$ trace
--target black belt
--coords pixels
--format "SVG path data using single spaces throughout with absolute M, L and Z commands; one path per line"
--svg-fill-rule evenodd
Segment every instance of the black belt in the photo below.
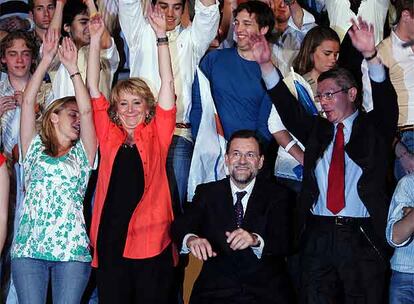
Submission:
M 336 226 L 357 226 L 368 223 L 372 220 L 368 217 L 356 217 L 334 216 L 327 216 L 309 215 L 308 220 L 309 224 L 313 225 Z

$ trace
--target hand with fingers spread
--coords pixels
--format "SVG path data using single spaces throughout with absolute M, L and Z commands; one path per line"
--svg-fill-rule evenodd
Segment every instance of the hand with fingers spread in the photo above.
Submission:
M 71 38 L 65 37 L 62 42 L 62 44 L 60 48 L 59 49 L 59 56 L 60 60 L 64 66 L 65 66 L 71 76 L 72 75 L 78 72 L 77 59 L 77 48 Z
M 210 258 L 217 256 L 216 252 L 214 252 L 211 245 L 207 239 L 202 238 L 195 236 L 190 236 L 187 241 L 187 246 L 190 250 L 193 255 L 198 259 L 202 261 L 206 261 L 209 257 Z
M 4 97 L 0 97 L 0 117 L 7 111 L 15 109 L 17 105 L 14 96 L 2 96 Z
M 258 237 L 253 234 L 241 228 L 239 228 L 231 232 L 226 232 L 227 242 L 232 250 L 242 250 L 247 248 L 250 247 L 258 246 L 259 244 Z
M 104 22 L 102 17 L 100 13 L 95 13 L 94 15 L 90 17 L 89 24 L 89 31 L 91 39 L 91 43 L 96 40 L 99 43 L 104 32 L 105 28 Z
M 375 46 L 375 40 L 374 29 L 373 25 L 366 22 L 359 16 L 357 21 L 353 19 L 351 20 L 352 26 L 349 31 L 349 35 L 351 39 L 353 46 L 360 52 L 361 52 L 364 58 L 368 58 L 375 54 L 376 51 Z
M 151 26 L 156 34 L 157 38 L 161 38 L 166 37 L 166 26 L 167 28 L 165 15 L 160 8 L 158 4 L 154 6 L 150 5 L 148 7 L 148 19 Z
M 54 29 L 50 29 L 44 34 L 43 38 L 42 55 L 42 59 L 47 60 L 48 63 L 52 62 L 52 61 L 56 55 L 59 46 L 59 42 L 60 34 L 58 30 Z

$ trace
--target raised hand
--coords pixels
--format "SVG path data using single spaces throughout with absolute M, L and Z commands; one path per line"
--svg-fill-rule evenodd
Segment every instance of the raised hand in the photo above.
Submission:
M 375 43 L 374 28 L 372 24 L 369 24 L 360 17 L 359 16 L 357 21 L 353 19 L 351 20 L 352 26 L 349 31 L 349 35 L 351 39 L 353 45 L 365 58 L 370 57 L 374 54 L 376 50 L 375 47 Z
M 104 22 L 100 13 L 95 13 L 90 17 L 89 24 L 89 29 L 91 40 L 91 41 L 96 39 L 100 41 L 101 38 L 105 29 L 105 27 Z
M 50 29 L 44 34 L 43 39 L 42 58 L 47 59 L 49 63 L 53 60 L 56 54 L 58 49 L 59 43 L 60 34 L 58 30 L 54 29 Z
M 252 48 L 252 52 L 253 58 L 259 65 L 270 62 L 271 56 L 271 51 L 268 43 L 264 35 L 251 35 L 250 38 L 250 43 Z
M 157 5 L 153 7 L 152 5 L 148 5 L 148 19 L 151 26 L 156 34 L 156 36 L 160 38 L 166 36 L 166 20 L 165 15 L 162 11 L 158 5 Z
M 67 37 L 65 37 L 62 42 L 62 44 L 60 48 L 59 49 L 59 56 L 60 60 L 62 63 L 66 68 L 71 75 L 74 73 L 78 72 L 77 61 L 77 49 L 75 45 L 71 39 Z

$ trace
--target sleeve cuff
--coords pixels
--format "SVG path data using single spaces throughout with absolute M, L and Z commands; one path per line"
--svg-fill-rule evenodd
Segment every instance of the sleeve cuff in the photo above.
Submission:
M 194 8 L 195 10 L 204 14 L 211 14 L 217 11 L 219 6 L 219 1 L 215 0 L 217 1 L 212 5 L 206 6 L 199 0 L 196 0 Z
M 275 67 L 272 71 L 267 74 L 263 74 L 262 77 L 265 83 L 267 89 L 269 90 L 276 86 L 279 82 L 280 80 L 280 76 Z
M 101 92 L 101 94 L 99 97 L 95 98 L 91 98 L 92 108 L 93 106 L 94 111 L 99 111 L 101 110 L 106 111 L 109 107 L 109 103 L 104 95 Z
M 410 237 L 401 243 L 398 244 L 393 242 L 392 239 L 392 235 L 394 227 L 394 224 L 397 222 L 393 222 L 390 226 L 389 230 L 387 231 L 388 233 L 387 238 L 388 242 L 391 246 L 396 248 L 403 247 L 409 243 L 411 241 L 412 237 Z
M 258 237 L 260 243 L 258 247 L 251 247 L 251 248 L 253 252 L 256 256 L 260 260 L 263 252 L 264 245 L 264 241 L 262 237 L 259 234 L 255 233 L 251 233 Z
M 385 68 L 384 68 L 383 64 L 376 64 L 368 62 L 368 66 L 369 74 L 370 78 L 375 82 L 379 83 L 383 82 L 386 78 Z
M 180 254 L 186 254 L 190 253 L 190 249 L 187 246 L 187 241 L 189 237 L 193 236 L 198 237 L 197 235 L 190 233 L 188 235 L 187 233 L 183 239 L 182 245 L 181 249 Z

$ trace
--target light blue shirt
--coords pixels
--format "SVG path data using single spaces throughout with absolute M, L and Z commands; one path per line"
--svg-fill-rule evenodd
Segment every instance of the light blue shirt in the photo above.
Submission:
M 400 244 L 397 244 L 392 241 L 392 235 L 394 224 L 403 218 L 403 207 L 414 207 L 414 174 L 410 174 L 402 178 L 399 182 L 396 188 L 390 205 L 386 230 L 386 237 L 389 244 L 396 248 L 391 261 L 391 268 L 396 271 L 408 273 L 414 273 L 414 245 L 412 241 L 412 236 Z
M 367 217 L 370 216 L 357 191 L 357 184 L 362 174 L 362 170 L 352 159 L 351 160 L 345 150 L 345 207 L 336 215 L 331 212 L 327 207 L 328 174 L 329 170 L 337 127 L 336 123 L 333 139 L 317 163 L 315 170 L 315 174 L 319 191 L 319 196 L 312 209 L 312 213 L 316 215 L 327 216 Z M 343 130 L 345 146 L 349 141 L 352 131 L 353 122 L 360 112 L 356 111 L 342 122 L 344 126 Z

